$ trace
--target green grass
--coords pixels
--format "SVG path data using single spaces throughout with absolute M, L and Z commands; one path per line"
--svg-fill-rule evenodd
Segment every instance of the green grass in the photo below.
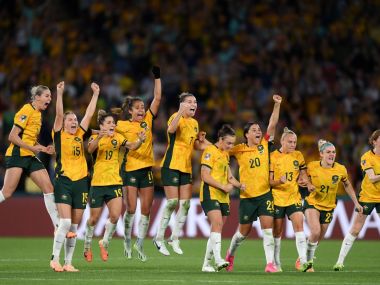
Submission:
M 380 284 L 380 272 L 379 268 L 380 254 L 380 241 L 357 241 L 346 261 L 344 272 L 333 272 L 332 267 L 335 263 L 340 249 L 341 241 L 323 241 L 317 250 L 315 264 L 316 273 L 302 273 L 294 271 L 294 262 L 297 256 L 294 241 L 283 241 L 282 256 L 282 263 L 283 273 L 270 274 L 264 273 L 265 260 L 261 240 L 248 240 L 240 247 L 235 260 L 235 272 L 229 273 L 224 271 L 217 273 L 201 273 L 201 267 L 206 244 L 206 240 L 183 240 L 181 244 L 185 253 L 183 256 L 172 255 L 168 257 L 160 255 L 150 240 L 146 241 L 145 246 L 149 259 L 145 264 L 136 259 L 126 260 L 123 255 L 121 239 L 115 239 L 111 242 L 109 261 L 105 263 L 100 260 L 98 247 L 94 247 L 94 259 L 93 263 L 87 263 L 82 257 L 83 241 L 78 241 L 73 263 L 81 271 L 77 273 L 55 273 L 49 267 L 52 239 L 44 238 L 0 238 L 0 284 L 104 284 L 153 284 L 158 285 L 169 284 L 253 284 L 319 284 L 323 285 L 346 284 Z M 223 240 L 223 254 L 229 243 L 229 240 Z M 92 243 L 96 245 L 97 240 Z

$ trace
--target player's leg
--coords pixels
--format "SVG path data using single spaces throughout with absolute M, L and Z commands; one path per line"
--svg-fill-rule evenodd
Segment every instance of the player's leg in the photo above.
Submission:
M 280 257 L 281 245 L 281 238 L 283 230 L 283 226 L 284 218 L 282 217 L 275 217 L 273 227 L 274 247 L 274 261 L 277 268 L 280 273 L 282 270 Z
M 317 209 L 311 208 L 307 208 L 305 211 L 305 215 L 308 226 L 309 226 L 310 234 L 308 238 L 307 245 L 307 254 L 306 252 L 308 263 L 314 264 L 313 263 L 314 255 L 316 250 L 321 233 L 322 225 L 321 227 L 320 220 L 320 213 Z
M 5 174 L 4 179 L 4 183 L 3 187 L 0 192 L 0 203 L 11 197 L 14 192 L 15 191 L 20 180 L 21 176 L 23 172 L 23 169 L 19 167 L 10 167 L 12 168 L 7 168 Z
M 132 258 L 132 244 L 131 242 L 133 226 L 136 208 L 137 202 L 137 191 L 138 191 L 137 187 L 131 186 L 125 186 L 127 187 L 123 187 L 124 193 L 124 200 L 126 205 L 126 209 L 125 213 L 123 217 L 125 227 L 124 228 L 124 253 L 127 258 L 130 259 Z
M 303 228 L 304 216 L 302 212 L 301 211 L 297 211 L 290 214 L 289 219 L 291 220 L 293 228 L 295 235 L 295 239 L 299 260 L 299 270 L 303 271 L 306 269 L 305 268 L 304 264 L 307 264 L 307 258 L 306 254 L 307 248 L 307 243 L 305 234 Z
M 259 218 L 263 236 L 263 246 L 265 254 L 266 260 L 267 266 L 266 264 L 265 272 L 269 272 L 271 273 L 276 272 L 278 271 L 274 263 L 274 245 L 273 228 L 274 220 L 273 216 L 265 215 L 260 215 Z

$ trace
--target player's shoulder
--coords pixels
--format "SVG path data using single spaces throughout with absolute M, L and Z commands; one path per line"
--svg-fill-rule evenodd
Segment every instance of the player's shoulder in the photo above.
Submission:
M 338 162 L 334 162 L 334 168 L 338 170 L 339 171 L 347 172 L 347 171 L 346 167 L 342 164 Z
M 361 160 L 369 159 L 373 157 L 373 153 L 372 150 L 368 150 L 368 151 L 364 153 L 361 157 Z
M 240 143 L 236 145 L 231 148 L 230 153 L 234 153 L 246 150 L 248 147 L 246 143 Z
M 317 161 L 312 161 L 307 164 L 308 171 L 309 170 L 314 169 L 322 166 L 320 166 L 320 162 L 319 160 Z

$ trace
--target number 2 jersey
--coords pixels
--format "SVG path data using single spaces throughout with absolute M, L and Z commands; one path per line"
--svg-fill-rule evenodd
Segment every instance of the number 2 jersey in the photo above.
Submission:
M 269 142 L 269 135 L 265 135 L 258 146 L 249 147 L 246 143 L 239 144 L 233 147 L 230 151 L 230 156 L 234 156 L 237 160 L 239 165 L 239 172 L 240 182 L 246 185 L 246 190 L 240 192 L 240 199 L 252 198 L 260 196 L 270 191 L 269 176 L 269 146 L 273 143 Z
M 346 167 L 336 162 L 335 162 L 331 168 L 323 168 L 320 161 L 311 161 L 307 166 L 307 172 L 310 178 L 311 182 L 315 187 L 315 189 L 306 199 L 309 205 L 313 205 L 316 209 L 324 211 L 330 211 L 336 208 L 336 198 L 338 187 L 340 182 L 346 182 L 348 178 Z
M 55 132 L 53 130 L 53 140 L 55 148 L 56 155 L 56 159 L 55 174 L 58 176 L 64 176 L 68 178 L 73 181 L 80 180 L 88 175 L 88 169 L 86 159 L 84 155 L 83 137 L 86 131 L 79 127 L 75 134 L 71 134 L 62 130 Z
M 278 150 L 276 150 L 271 153 L 270 160 L 270 170 L 273 174 L 274 180 L 280 180 L 281 176 L 286 176 L 286 183 L 278 185 L 272 188 L 272 192 L 275 206 L 284 207 L 301 202 L 301 197 L 297 181 L 301 170 L 306 169 L 305 161 L 303 156 L 300 151 L 294 151 L 290 153 L 283 153 Z
M 168 133 L 168 146 L 164 157 L 161 163 L 161 167 L 169 168 L 174 170 L 178 170 L 184 173 L 192 173 L 192 165 L 191 160 L 195 138 L 196 140 L 199 132 L 198 123 L 194 118 L 187 118 L 181 117 L 176 131 L 175 133 Z M 174 113 L 168 120 L 168 127 L 177 114 L 178 113 Z
M 105 136 L 101 138 L 98 142 L 98 148 L 93 152 L 93 157 L 95 157 L 95 162 L 94 169 L 91 182 L 91 186 L 103 186 L 118 185 L 122 185 L 122 179 L 120 175 L 120 167 L 119 163 L 120 147 L 125 145 L 127 141 L 125 139 L 121 134 L 116 133 L 112 136 Z M 93 143 L 92 141 L 99 135 L 94 135 L 90 137 L 89 143 Z

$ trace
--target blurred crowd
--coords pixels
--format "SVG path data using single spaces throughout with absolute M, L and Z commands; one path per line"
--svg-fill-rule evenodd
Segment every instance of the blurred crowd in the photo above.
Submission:
M 115 1 L 97 0 L 0 0 L 0 93 L 0 184 L 4 174 L 4 153 L 8 144 L 7 136 L 12 126 L 14 113 L 28 100 L 30 87 L 38 84 L 49 85 L 54 95 L 56 83 L 64 79 L 66 87 L 64 107 L 82 115 L 91 96 L 90 83 L 95 80 L 101 87 L 100 109 L 120 106 L 126 95 L 141 96 L 149 106 L 153 91 L 153 77 L 149 70 L 153 64 L 160 65 L 163 85 L 163 100 L 154 127 L 156 156 L 159 163 L 166 146 L 166 124 L 168 117 L 178 109 L 178 94 L 185 90 L 193 93 L 198 99 L 197 119 L 211 142 L 215 139 L 217 129 L 224 123 L 230 123 L 237 131 L 242 142 L 242 127 L 246 121 L 260 121 L 264 131 L 273 106 L 272 94 L 277 93 L 284 97 L 278 129 L 277 144 L 283 127 L 287 126 L 298 134 L 298 147 L 304 154 L 307 161 L 318 159 L 317 140 L 323 138 L 332 141 L 337 146 L 337 161 L 345 164 L 355 185 L 361 180 L 360 157 L 368 148 L 367 139 L 372 131 L 379 128 L 380 100 L 379 88 L 380 80 L 379 64 L 380 58 L 380 2 L 367 0 L 305 1 L 283 0 L 251 1 L 247 0 L 163 1 L 155 0 Z M 51 106 L 44 116 L 44 124 L 40 143 L 49 144 L 55 106 Z M 45 156 L 44 161 L 52 169 L 51 160 Z M 195 176 L 198 177 L 199 165 L 194 165 Z

